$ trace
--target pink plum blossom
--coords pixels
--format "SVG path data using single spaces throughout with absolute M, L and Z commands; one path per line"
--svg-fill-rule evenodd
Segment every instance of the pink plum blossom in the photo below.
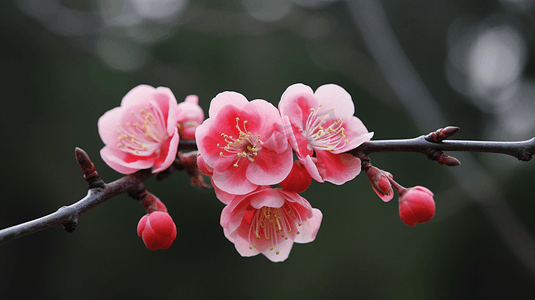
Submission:
M 120 106 L 105 113 L 98 121 L 98 129 L 105 146 L 100 152 L 103 159 L 112 169 L 124 174 L 130 174 L 142 169 L 154 167 L 153 173 L 162 171 L 170 166 L 175 159 L 179 140 L 176 117 L 177 113 L 177 102 L 173 94 L 168 88 L 162 87 L 155 88 L 147 85 L 139 85 L 128 92 L 123 98 Z
M 236 195 L 243 195 L 251 192 L 261 185 L 270 185 L 279 183 L 287 176 L 292 168 L 293 154 L 284 131 L 282 119 L 276 107 L 264 100 L 254 100 L 250 102 L 241 94 L 234 92 L 224 92 L 217 95 L 211 102 L 209 110 L 209 117 L 196 129 L 196 140 L 201 160 L 201 168 L 212 175 L 213 184 L 224 192 Z
M 363 123 L 357 117 L 353 116 L 355 109 L 350 95 L 340 86 L 333 84 L 322 85 L 314 92 L 310 87 L 303 84 L 293 84 L 283 93 L 279 106 L 279 110 L 287 125 L 290 144 L 296 152 L 299 159 L 314 179 L 320 182 L 328 181 L 340 185 L 354 178 L 360 173 L 361 167 L 360 159 L 344 152 L 355 148 L 372 138 L 373 133 L 369 133 Z
M 198 126 L 203 122 L 204 118 L 204 113 L 202 109 L 198 104 L 198 96 L 194 95 L 190 95 L 186 97 L 185 101 L 178 104 L 177 114 L 176 118 L 179 131 L 180 137 L 184 139 L 195 139 L 195 131 Z
M 225 235 L 235 246 L 240 255 L 247 257 L 261 253 L 274 262 L 282 262 L 288 257 L 294 242 L 301 243 L 307 243 L 315 240 L 322 218 L 322 214 L 320 210 L 311 207 L 307 200 L 296 193 L 282 189 L 276 189 L 262 186 L 247 195 L 235 196 L 222 211 L 221 222 Z

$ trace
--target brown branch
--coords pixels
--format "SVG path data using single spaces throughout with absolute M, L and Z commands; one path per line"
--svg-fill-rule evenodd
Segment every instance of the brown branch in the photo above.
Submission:
M 130 193 L 135 194 L 144 190 L 144 186 L 143 181 L 152 175 L 150 170 L 142 170 L 130 175 L 128 175 L 109 184 L 105 184 L 100 178 L 94 168 L 94 166 L 89 157 L 82 149 L 76 148 L 75 153 L 89 188 L 88 194 L 82 199 L 71 205 L 61 207 L 55 212 L 40 218 L 8 228 L 0 230 L 0 243 L 58 225 L 63 225 L 66 231 L 73 232 L 76 228 L 80 216 L 109 199 L 123 193 Z
M 367 142 L 348 152 L 357 157 L 362 158 L 372 153 L 383 152 L 412 152 L 421 153 L 425 155 L 430 159 L 449 166 L 453 166 L 461 164 L 458 160 L 450 156 L 445 155 L 442 151 L 455 151 L 496 153 L 509 155 L 523 161 L 529 161 L 535 153 L 535 138 L 523 141 L 510 142 L 490 141 L 452 140 L 444 140 L 454 134 L 459 129 L 456 127 L 445 127 L 429 134 L 410 139 L 378 140 Z
M 62 224 L 68 232 L 74 231 L 77 225 L 80 216 L 102 203 L 122 193 L 126 193 L 135 199 L 139 199 L 139 195 L 145 191 L 144 181 L 153 175 L 150 170 L 142 170 L 107 184 L 102 181 L 88 156 L 83 150 L 76 148 L 76 158 L 88 183 L 89 190 L 87 196 L 72 205 L 62 207 L 55 212 L 40 218 L 4 229 L 0 231 L 0 243 L 31 233 Z M 513 156 L 524 161 L 529 161 L 535 153 L 535 137 L 529 140 L 517 142 L 467 141 L 459 140 L 445 140 L 457 132 L 458 128 L 454 127 L 446 127 L 435 132 L 411 139 L 381 140 L 367 142 L 348 152 L 363 159 L 372 153 L 381 152 L 415 152 L 424 154 L 429 158 L 443 164 L 451 166 L 460 164 L 455 158 L 445 155 L 442 151 L 461 151 L 499 153 Z M 196 166 L 197 151 L 186 153 L 177 152 L 177 158 L 170 168 L 158 174 L 157 179 L 160 180 L 166 177 L 174 171 L 185 170 L 190 176 L 193 185 L 203 188 L 209 187 L 203 180 L 203 176 Z M 193 150 L 197 148 L 195 140 L 183 140 L 178 147 L 182 150 Z
M 75 148 L 75 152 L 77 161 L 81 168 L 88 185 L 88 194 L 82 199 L 71 205 L 61 207 L 55 212 L 37 219 L 29 221 L 24 223 L 0 230 L 0 243 L 32 233 L 59 225 L 63 225 L 64 229 L 69 232 L 73 232 L 76 228 L 79 218 L 85 213 L 106 201 L 122 193 L 126 193 L 133 198 L 139 200 L 142 193 L 147 191 L 144 186 L 144 181 L 152 176 L 151 170 L 147 169 L 128 175 L 108 184 L 104 183 L 96 171 L 93 164 L 86 152 L 79 148 Z M 196 152 L 191 152 L 183 155 L 179 154 L 170 171 L 177 170 L 185 170 L 194 175 L 192 182 L 195 180 L 200 187 L 208 187 L 202 180 L 202 174 L 195 173 L 196 163 Z M 195 149 L 196 145 L 190 141 L 182 142 L 181 140 L 180 147 L 186 149 Z

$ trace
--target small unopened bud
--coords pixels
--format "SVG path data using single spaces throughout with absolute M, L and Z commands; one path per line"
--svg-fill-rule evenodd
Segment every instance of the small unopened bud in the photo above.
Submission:
M 388 177 L 392 178 L 392 175 L 389 173 L 381 170 L 375 167 L 370 168 L 366 169 L 366 174 L 368 178 L 372 185 L 373 189 L 380 198 L 385 202 L 390 201 L 393 197 L 393 190 L 390 181 Z
M 433 193 L 427 188 L 420 186 L 414 186 L 416 187 L 405 189 L 400 192 L 399 205 L 399 212 L 401 220 L 409 226 L 415 226 L 416 223 L 424 223 L 430 221 L 434 215 L 435 211 L 435 203 L 433 197 Z
M 441 128 L 425 136 L 425 139 L 431 142 L 440 142 L 454 135 L 461 128 L 454 126 L 448 126 L 444 128 Z
M 148 249 L 154 251 L 169 248 L 172 244 L 177 235 L 177 231 L 174 222 L 168 213 L 160 211 L 156 211 L 142 217 L 139 222 L 137 228 L 138 236 L 142 237 L 144 243 Z
M 312 178 L 304 166 L 298 161 L 294 161 L 292 168 L 289 174 L 280 184 L 283 188 L 297 193 L 300 193 L 306 190 L 310 186 Z
M 181 138 L 186 139 L 195 139 L 195 133 L 196 129 L 204 120 L 204 113 L 202 109 L 198 104 L 198 96 L 194 95 L 190 95 L 186 97 L 185 101 L 178 104 L 177 117 L 178 127 L 179 133 Z

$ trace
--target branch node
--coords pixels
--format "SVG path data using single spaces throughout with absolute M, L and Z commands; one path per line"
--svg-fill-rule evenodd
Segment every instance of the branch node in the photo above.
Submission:
M 72 233 L 76 229 L 78 222 L 78 213 L 75 208 L 71 205 L 72 206 L 63 206 L 58 209 L 58 213 L 59 212 L 67 210 L 67 216 L 62 224 L 63 227 L 67 232 Z
M 67 232 L 72 233 L 76 229 L 78 222 L 77 218 L 76 220 L 68 222 L 68 223 L 63 224 L 63 227 Z
M 146 188 L 143 188 L 135 192 L 128 192 L 128 195 L 132 198 L 136 200 L 141 200 L 145 198 L 149 192 L 148 191 Z
M 523 156 L 519 158 L 519 160 L 524 161 L 530 161 L 532 159 L 532 155 L 529 153 L 524 153 L 524 155 Z
M 76 147 L 75 150 L 76 159 L 82 170 L 84 179 L 87 181 L 89 189 L 98 188 L 104 188 L 105 184 L 98 174 L 96 170 L 94 165 L 85 151 L 80 148 Z
M 199 169 L 197 165 L 197 153 L 195 152 L 184 153 L 178 152 L 177 154 L 177 158 L 174 164 L 178 170 L 185 170 L 190 177 L 191 181 L 191 185 L 199 187 L 203 189 L 209 189 L 211 186 L 204 182 L 203 173 Z
M 372 165 L 370 161 L 369 157 L 365 156 L 359 159 L 361 159 L 361 169 L 366 172 L 372 167 Z
M 438 143 L 452 136 L 458 131 L 460 130 L 460 128 L 455 126 L 446 126 L 448 127 L 438 129 L 434 132 L 428 134 L 424 137 L 427 141 L 431 142 Z

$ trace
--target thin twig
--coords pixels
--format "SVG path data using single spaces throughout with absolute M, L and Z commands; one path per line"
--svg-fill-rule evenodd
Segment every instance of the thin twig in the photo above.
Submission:
M 61 207 L 55 212 L 37 219 L 7 228 L 0 230 L 0 243 L 55 226 L 62 225 L 66 231 L 72 232 L 76 229 L 79 217 L 85 213 L 106 201 L 122 193 L 126 193 L 135 199 L 139 199 L 139 194 L 145 190 L 144 181 L 152 176 L 151 170 L 147 169 L 128 175 L 108 184 L 104 183 L 96 171 L 93 164 L 86 152 L 77 147 L 75 151 L 77 161 L 81 167 L 84 178 L 88 183 L 88 193 L 84 198 L 71 205 Z M 186 170 L 196 176 L 192 180 L 197 182 L 199 186 L 206 187 L 200 175 L 192 171 L 196 165 L 196 152 L 191 152 L 177 157 L 177 161 L 173 165 L 172 170 Z M 181 141 L 179 147 L 185 150 L 192 149 L 196 149 L 195 141 L 191 142 L 185 139 L 186 142 Z
M 512 156 L 522 161 L 529 161 L 535 153 L 535 138 L 523 141 L 508 142 L 490 141 L 454 140 L 447 140 L 439 142 L 430 142 L 423 135 L 412 139 L 379 140 L 367 142 L 363 144 L 355 149 L 349 152 L 358 157 L 364 157 L 372 153 L 383 152 L 414 152 L 421 153 L 429 157 L 433 151 L 452 151 L 475 152 L 498 153 Z
M 102 182 L 96 187 L 91 188 L 94 178 L 86 178 L 90 187 L 86 196 L 77 202 L 71 205 L 61 207 L 55 212 L 37 219 L 1 230 L 0 231 L 0 243 L 58 225 L 63 225 L 66 231 L 73 232 L 76 228 L 80 216 L 107 200 L 116 196 L 122 193 L 138 193 L 144 189 L 143 181 L 152 175 L 150 170 L 142 170 L 130 175 L 128 175 L 109 184 L 104 184 L 99 177 L 97 180 Z M 78 148 L 76 150 L 77 158 L 83 157 L 83 162 L 93 165 L 86 153 L 82 150 Z M 85 176 L 84 166 L 80 164 Z M 79 164 L 82 161 L 78 160 Z

